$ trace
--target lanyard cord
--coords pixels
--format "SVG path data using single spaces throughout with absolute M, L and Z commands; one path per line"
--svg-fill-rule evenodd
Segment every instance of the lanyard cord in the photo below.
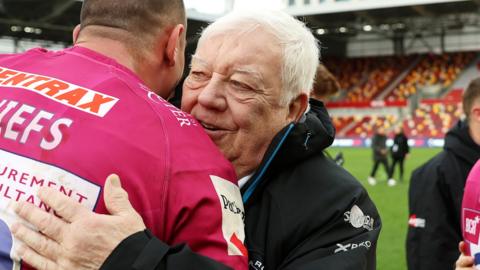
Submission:
M 286 139 L 293 129 L 295 125 L 294 123 L 291 123 L 288 128 L 286 132 L 275 149 L 272 154 L 268 159 L 264 166 L 261 168 L 260 172 L 254 180 L 243 196 L 243 201 L 244 205 L 248 201 L 255 190 L 260 183 L 262 181 L 260 181 L 263 176 L 280 149 Z

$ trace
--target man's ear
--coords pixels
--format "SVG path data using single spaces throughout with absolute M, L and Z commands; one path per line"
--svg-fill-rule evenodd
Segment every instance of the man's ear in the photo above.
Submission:
M 181 52 L 179 52 L 181 48 L 182 44 L 182 37 L 183 35 L 185 30 L 185 26 L 182 24 L 177 24 L 170 33 L 168 37 L 168 40 L 166 45 L 165 58 L 166 62 L 167 60 L 168 65 L 173 66 L 176 64 L 177 54 Z
M 472 120 L 478 123 L 480 123 L 480 104 L 475 104 L 472 109 L 471 111 L 470 118 Z
M 292 101 L 289 106 L 289 111 L 288 118 L 289 122 L 295 122 L 299 121 L 305 112 L 308 106 L 308 95 L 305 93 L 301 93 L 297 98 Z
M 74 29 L 72 33 L 73 44 L 76 44 L 80 33 L 81 27 L 81 26 L 79 23 Z

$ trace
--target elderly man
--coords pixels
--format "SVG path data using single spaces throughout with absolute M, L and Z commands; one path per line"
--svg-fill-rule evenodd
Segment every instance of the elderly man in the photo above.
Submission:
M 239 177 L 245 207 L 246 237 L 251 269 L 375 269 L 375 257 L 376 243 L 381 225 L 377 211 L 366 192 L 354 178 L 323 155 L 322 150 L 333 142 L 333 129 L 324 107 L 312 107 L 312 111 L 306 114 L 309 91 L 312 87 L 319 56 L 317 44 L 313 36 L 303 23 L 282 12 L 231 13 L 204 29 L 193 59 L 190 73 L 184 84 L 182 108 L 193 115 L 222 152 L 233 164 Z M 79 206 L 48 190 L 39 194 L 50 205 L 60 205 L 62 210 L 67 210 L 73 218 L 57 228 L 60 234 L 65 233 L 66 240 L 61 237 L 43 236 L 25 228 L 15 230 L 15 235 L 26 242 L 31 247 L 24 249 L 22 258 L 44 269 L 60 269 L 64 261 L 79 265 L 74 269 L 95 269 L 82 266 L 87 260 L 76 256 L 77 249 L 89 249 L 92 261 L 110 254 L 101 269 L 132 269 L 132 261 L 150 269 L 165 269 L 171 256 L 162 249 L 166 245 L 156 239 L 155 245 L 145 233 L 132 230 L 129 237 L 127 225 L 117 219 L 118 214 L 103 219 L 95 215 L 77 214 Z M 40 224 L 39 211 L 25 211 L 26 205 L 17 206 L 17 213 L 34 224 Z M 206 266 L 185 257 L 183 269 L 222 269 L 220 264 L 216 267 Z M 105 248 L 91 234 L 112 236 L 108 243 L 120 243 L 114 251 Z M 123 207 L 122 216 L 134 217 L 125 197 L 120 196 L 114 203 Z M 225 210 L 241 214 L 238 206 L 225 201 Z M 69 248 L 62 258 L 55 257 L 55 249 Z M 119 186 L 104 192 L 121 192 Z M 88 225 L 88 219 L 95 221 L 96 226 Z

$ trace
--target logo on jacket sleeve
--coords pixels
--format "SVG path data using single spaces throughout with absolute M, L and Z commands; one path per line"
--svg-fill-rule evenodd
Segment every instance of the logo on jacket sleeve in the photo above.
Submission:
M 425 228 L 426 224 L 426 220 L 422 218 L 418 218 L 415 214 L 412 214 L 409 218 L 409 219 L 408 223 L 410 227 L 417 228 Z
M 367 229 L 368 231 L 372 231 L 374 227 L 374 219 L 369 216 L 364 214 L 362 210 L 356 205 L 354 205 L 351 209 L 351 210 L 344 213 L 344 221 L 350 223 L 353 227 L 358 229 L 361 228 Z
M 366 249 L 369 250 L 372 245 L 371 241 L 367 241 L 369 240 L 363 242 L 357 243 L 349 243 L 345 244 L 337 243 L 337 247 L 334 252 L 334 253 L 347 252 L 361 247 Z
M 247 250 L 244 245 L 245 236 L 244 227 L 244 221 L 245 214 L 239 187 L 231 182 L 220 177 L 211 175 L 210 177 L 217 194 L 222 210 L 222 228 L 223 236 L 228 246 L 228 255 L 237 256 L 247 256 Z

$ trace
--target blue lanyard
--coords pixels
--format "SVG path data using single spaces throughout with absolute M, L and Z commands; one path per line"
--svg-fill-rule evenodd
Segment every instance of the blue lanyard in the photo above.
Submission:
M 295 125 L 294 123 L 291 123 L 288 128 L 286 132 L 273 152 L 270 156 L 265 164 L 261 169 L 260 172 L 246 191 L 243 196 L 243 201 L 244 205 L 248 201 L 255 190 L 260 183 L 262 181 L 260 181 L 263 176 L 270 165 L 274 158 L 277 154 L 281 147 L 284 143 L 286 139 L 293 129 Z

